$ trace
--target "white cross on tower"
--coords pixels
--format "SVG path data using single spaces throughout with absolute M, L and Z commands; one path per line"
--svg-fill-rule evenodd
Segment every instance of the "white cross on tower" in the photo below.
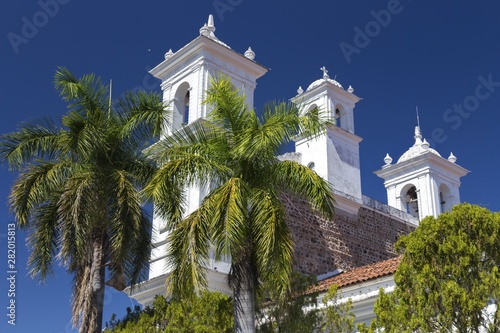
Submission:
M 329 78 L 328 73 L 327 75 L 328 71 L 325 66 L 324 66 L 319 69 L 322 71 L 323 71 L 323 78 Z

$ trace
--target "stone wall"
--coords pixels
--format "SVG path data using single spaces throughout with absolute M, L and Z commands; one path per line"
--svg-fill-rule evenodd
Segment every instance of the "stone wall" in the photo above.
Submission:
M 401 219 L 383 213 L 375 209 L 365 205 L 360 208 L 357 215 L 349 214 L 337 208 L 335 218 L 331 221 L 318 216 L 306 203 L 299 199 L 286 196 L 286 203 L 289 227 L 291 228 L 295 244 L 295 268 L 305 274 L 322 274 L 339 269 L 345 270 L 370 264 L 396 256 L 394 245 L 401 235 L 407 234 L 413 230 L 415 226 Z

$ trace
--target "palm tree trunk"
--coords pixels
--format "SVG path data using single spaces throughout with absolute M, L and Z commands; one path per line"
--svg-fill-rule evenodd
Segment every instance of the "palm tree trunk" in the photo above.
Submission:
M 238 281 L 233 289 L 233 297 L 235 302 L 234 311 L 234 333 L 256 333 L 255 318 L 255 291 L 254 280 L 251 267 L 249 268 L 243 270 L 245 273 L 239 276 Z
M 93 265 L 95 264 L 99 265 L 97 266 L 94 272 L 93 279 L 93 289 L 95 302 L 96 312 L 96 323 L 94 332 L 99 333 L 102 331 L 103 311 L 104 302 L 105 282 L 105 266 L 104 245 L 105 241 L 104 239 L 104 235 L 101 235 L 94 244 L 94 260 Z
M 99 333 L 102 331 L 103 309 L 104 301 L 105 279 L 105 261 L 104 250 L 105 238 L 104 233 L 101 233 L 94 236 L 92 242 L 92 262 L 90 275 L 91 291 L 90 295 L 91 301 L 89 312 L 86 316 L 88 318 L 82 318 L 83 321 L 87 321 L 87 325 L 80 325 L 80 333 Z

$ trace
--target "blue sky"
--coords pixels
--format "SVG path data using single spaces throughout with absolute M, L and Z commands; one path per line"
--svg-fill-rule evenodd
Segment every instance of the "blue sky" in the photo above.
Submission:
M 415 121 L 415 106 L 419 106 L 421 128 L 425 138 L 446 158 L 451 151 L 458 157 L 457 163 L 471 171 L 462 181 L 461 200 L 479 204 L 495 211 L 500 211 L 500 202 L 494 190 L 500 183 L 498 144 L 498 130 L 500 99 L 500 4 L 496 0 L 472 1 L 375 0 L 371 1 L 264 1 L 260 0 L 154 1 L 41 0 L 37 1 L 7 1 L 0 13 L 0 79 L 1 109 L 0 133 L 14 131 L 20 122 L 40 116 L 60 117 L 67 109 L 53 88 L 52 79 L 57 66 L 66 66 L 78 76 L 92 71 L 107 81 L 112 78 L 115 97 L 137 86 L 160 91 L 159 87 L 146 71 L 160 63 L 169 47 L 175 51 L 196 37 L 199 29 L 210 13 L 214 14 L 217 37 L 242 54 L 250 45 L 256 54 L 256 61 L 272 69 L 258 83 L 254 100 L 257 108 L 268 100 L 293 98 L 299 85 L 305 89 L 311 82 L 321 77 L 320 67 L 326 66 L 331 77 L 335 77 L 344 87 L 353 86 L 357 95 L 363 98 L 355 108 L 355 132 L 364 139 L 360 146 L 363 193 L 380 201 L 387 202 L 383 181 L 372 173 L 381 167 L 386 152 L 396 159 L 412 145 Z M 43 285 L 27 276 L 25 233 L 17 230 L 16 326 L 7 325 L 7 224 L 14 222 L 6 205 L 9 189 L 15 177 L 5 166 L 0 171 L 0 308 L 0 332 L 72 332 L 69 322 L 71 278 L 61 268 Z M 113 312 L 123 315 L 132 301 L 122 293 L 108 292 L 104 319 L 108 320 Z

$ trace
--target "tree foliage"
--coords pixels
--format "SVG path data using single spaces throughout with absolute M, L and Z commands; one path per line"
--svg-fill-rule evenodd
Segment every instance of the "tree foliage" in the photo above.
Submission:
M 321 331 L 332 333 L 354 333 L 354 323 L 355 315 L 351 312 L 353 304 L 351 299 L 342 300 L 338 294 L 338 286 L 334 284 L 331 286 L 322 300 L 323 306 L 321 313 L 321 320 L 320 325 Z
M 441 214 L 438 218 L 430 217 L 423 219 L 417 229 L 397 242 L 396 247 L 403 255 L 395 277 L 396 286 L 392 295 L 381 292 L 375 308 L 376 318 L 371 325 L 371 331 L 400 332 L 500 332 L 498 301 L 500 294 L 500 274 L 498 269 L 500 262 L 500 215 L 478 206 L 467 204 L 461 204 L 454 207 L 451 212 Z
M 149 259 L 151 242 L 149 217 L 144 209 L 140 191 L 153 174 L 156 166 L 139 153 L 146 142 L 159 133 L 159 128 L 165 121 L 167 112 L 159 95 L 145 92 L 130 93 L 113 105 L 110 100 L 109 87 L 93 74 L 88 74 L 77 79 L 67 68 L 60 68 L 55 75 L 55 86 L 64 101 L 68 102 L 68 111 L 59 122 L 49 119 L 40 119 L 21 124 L 18 131 L 0 136 L 0 159 L 20 173 L 10 192 L 9 205 L 15 216 L 18 226 L 30 232 L 28 242 L 32 250 L 28 263 L 31 275 L 37 276 L 43 281 L 51 274 L 54 259 L 58 258 L 74 278 L 72 300 L 73 323 L 80 326 L 80 332 L 101 332 L 105 269 L 108 268 L 117 288 L 124 288 L 126 283 L 136 283 L 141 279 Z
M 136 316 L 129 311 L 123 321 L 114 321 L 114 316 L 110 322 L 110 328 L 112 332 L 119 333 L 197 333 L 228 333 L 232 331 L 233 327 L 233 317 L 232 313 L 233 307 L 232 301 L 229 297 L 219 293 L 204 291 L 201 295 L 186 299 L 180 300 L 167 301 L 165 297 L 156 295 L 152 308 L 146 308 L 140 315 Z
M 276 158 L 280 149 L 298 135 L 308 136 L 317 135 L 324 130 L 325 122 L 317 110 L 301 114 L 296 106 L 285 103 L 269 104 L 261 118 L 254 110 L 247 108 L 245 99 L 227 78 L 217 78 L 212 80 L 205 103 L 212 109 L 206 120 L 199 120 L 186 126 L 152 146 L 147 153 L 161 167 L 145 190 L 155 202 L 157 213 L 165 218 L 169 236 L 168 266 L 171 270 L 167 286 L 174 295 L 191 294 L 196 288 L 204 288 L 207 284 L 205 267 L 212 252 L 216 259 L 231 258 L 230 284 L 235 304 L 235 329 L 255 332 L 255 293 L 261 283 L 270 283 L 275 286 L 277 292 L 284 294 L 289 290 L 293 255 L 293 244 L 291 234 L 286 223 L 286 214 L 281 198 L 286 191 L 304 199 L 325 216 L 332 217 L 334 200 L 329 184 L 312 170 L 294 161 L 281 161 Z M 173 192 L 172 188 L 187 188 L 191 186 L 211 189 L 198 208 L 184 219 L 186 196 L 185 191 Z
M 257 332 L 264 333 L 294 333 L 313 332 L 318 326 L 320 318 L 317 307 L 317 293 L 310 292 L 311 288 L 316 282 L 316 278 L 312 276 L 306 276 L 294 273 L 292 278 L 291 291 L 284 295 L 278 294 L 273 286 L 268 285 L 264 286 L 264 299 L 260 301 L 260 306 L 257 318 Z

